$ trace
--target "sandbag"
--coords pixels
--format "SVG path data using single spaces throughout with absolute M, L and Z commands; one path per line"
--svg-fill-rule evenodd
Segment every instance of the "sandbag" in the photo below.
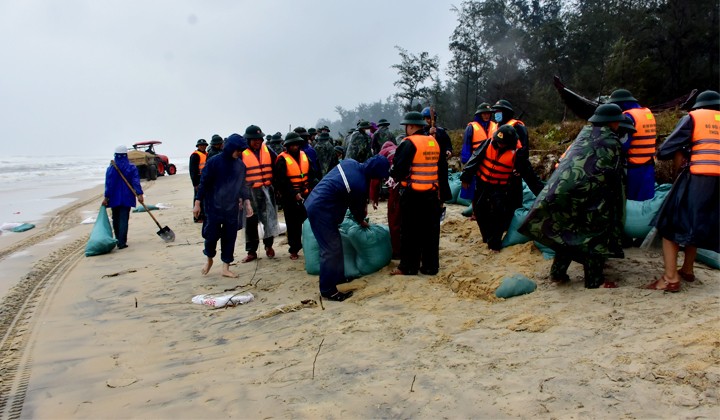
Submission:
M 95 223 L 86 246 L 85 251 L 85 256 L 93 256 L 105 254 L 111 252 L 115 247 L 118 241 L 113 237 L 112 230 L 105 206 L 101 206 Z
M 148 210 L 152 211 L 154 210 L 158 210 L 161 208 L 155 205 L 147 205 L 147 204 L 144 206 L 141 205 L 136 207 L 133 211 L 134 212 L 145 212 Z M 146 208 L 147 206 L 147 210 Z
M 551 248 L 544 245 L 537 241 L 534 241 L 534 245 L 542 252 L 543 256 L 543 258 L 547 260 L 549 259 L 553 259 L 555 256 L 555 251 Z
M 501 298 L 508 298 L 525 294 L 531 293 L 536 290 L 537 284 L 525 276 L 520 274 L 516 274 L 509 277 L 504 278 L 495 292 L 496 297 Z
M 660 208 L 672 186 L 671 184 L 662 184 L 655 187 L 655 195 L 652 199 L 643 201 L 626 200 L 626 213 L 624 227 L 625 235 L 632 238 L 646 238 L 651 229 L 650 223 Z
M 720 254 L 710 250 L 702 249 L 698 248 L 697 251 L 696 261 L 701 262 L 715 269 L 720 269 Z
M 458 175 L 454 173 L 448 175 L 448 180 L 452 196 L 453 197 L 445 202 L 447 204 L 455 204 L 459 196 L 461 189 L 461 182 Z
M 518 229 L 525 219 L 529 210 L 526 208 L 519 208 L 515 210 L 515 211 L 508 230 L 502 240 L 502 248 L 508 247 L 514 245 L 525 243 L 531 240 L 526 236 L 521 234 L 517 231 Z
M 319 275 L 320 271 L 320 253 L 319 246 L 315 238 L 310 225 L 309 218 L 303 223 L 302 234 L 302 241 L 306 272 L 311 275 Z M 344 270 L 346 278 L 356 278 L 361 276 L 356 264 L 356 253 L 351 242 L 348 238 L 347 231 L 352 222 L 348 222 L 347 218 L 339 227 L 342 242 L 344 262 Z
M 358 224 L 349 227 L 347 232 L 349 240 L 356 253 L 355 263 L 361 275 L 367 275 L 376 272 L 389 264 L 392 256 L 392 248 L 388 226 L 378 225 L 372 225 L 365 229 L 361 228 Z
M 36 226 L 33 224 L 27 223 L 23 223 L 11 229 L 12 232 L 24 232 L 34 228 Z
M 311 229 L 309 219 L 306 219 L 303 224 L 301 240 L 303 248 L 304 262 L 306 272 L 311 275 L 318 275 L 320 270 L 319 247 L 317 242 Z

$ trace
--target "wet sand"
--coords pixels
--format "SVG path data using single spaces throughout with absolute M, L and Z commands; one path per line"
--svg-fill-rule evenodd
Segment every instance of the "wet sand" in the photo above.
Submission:
M 276 238 L 276 258 L 238 264 L 245 253 L 242 231 L 235 249 L 237 279 L 221 278 L 218 260 L 208 276 L 199 274 L 204 260 L 199 224 L 193 224 L 190 212 L 191 193 L 187 175 L 160 178 L 146 187 L 150 203 L 171 203 L 173 208 L 154 212 L 161 224 L 171 226 L 178 239 L 167 245 L 156 235 L 157 227 L 145 213 L 131 214 L 129 248 L 87 259 L 82 253 L 90 226 L 63 230 L 72 237 L 27 270 L 36 287 L 10 290 L 3 305 L 0 377 L 0 417 L 51 418 L 388 418 L 499 418 L 522 417 L 561 418 L 717 418 L 720 408 L 720 292 L 718 272 L 697 263 L 697 280 L 675 295 L 637 288 L 661 274 L 660 252 L 628 249 L 626 259 L 607 262 L 606 277 L 619 283 L 619 289 L 584 290 L 581 266 L 571 265 L 572 284 L 560 287 L 548 283 L 549 263 L 532 244 L 513 246 L 493 255 L 481 242 L 477 225 L 460 215 L 464 207 L 451 205 L 441 235 L 441 270 L 437 276 L 388 276 L 396 261 L 378 272 L 340 287 L 356 294 L 346 302 L 319 302 L 317 277 L 305 274 L 303 260 L 289 260 L 285 237 Z M 252 292 L 256 300 L 243 306 L 215 309 L 190 303 L 193 295 L 229 290 Z M 535 293 L 505 300 L 494 298 L 494 290 L 505 275 L 524 274 L 539 284 Z M 370 214 L 372 222 L 384 223 L 385 206 Z M 16 301 L 10 308 L 8 295 Z

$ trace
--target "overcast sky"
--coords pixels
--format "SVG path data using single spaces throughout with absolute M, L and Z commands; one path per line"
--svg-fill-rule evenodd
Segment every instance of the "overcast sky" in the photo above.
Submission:
M 457 23 L 451 4 L 460 5 L 460 0 L 367 1 L 323 0 L 2 0 L 0 4 L 0 131 L 6 155 L 111 155 L 116 145 L 154 139 L 165 142 L 158 151 L 175 157 L 190 154 L 198 138 L 210 139 L 213 134 L 243 133 L 248 124 L 258 124 L 266 133 L 287 132 L 290 126 L 313 127 L 319 118 L 339 119 L 334 107 L 354 108 L 357 104 L 384 100 L 396 90 L 392 83 L 399 78 L 391 66 L 400 62 L 395 44 L 415 54 L 424 51 L 440 57 L 443 71 L 449 58 L 448 39 Z

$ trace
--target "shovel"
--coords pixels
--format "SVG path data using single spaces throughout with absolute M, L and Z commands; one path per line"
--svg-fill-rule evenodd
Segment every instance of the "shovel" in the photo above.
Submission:
M 152 214 L 145 204 L 141 202 L 140 204 L 144 207 L 145 211 L 149 214 L 160 230 L 156 233 L 166 242 L 173 242 L 175 239 L 175 234 L 168 226 L 162 227 L 157 220 Z M 111 163 L 116 170 L 124 181 L 128 187 L 133 193 L 137 200 L 138 196 L 136 192 L 124 175 L 117 166 L 113 159 Z

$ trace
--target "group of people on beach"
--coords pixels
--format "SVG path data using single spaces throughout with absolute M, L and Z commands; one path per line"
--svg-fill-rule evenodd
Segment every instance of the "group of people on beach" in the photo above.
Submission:
M 697 248 L 720 252 L 720 94 L 714 91 L 701 92 L 692 108 L 656 151 L 656 126 L 654 116 L 625 89 L 618 89 L 597 109 L 561 158 L 550 178 L 544 184 L 531 167 L 528 134 L 524 123 L 515 117 L 511 102 L 504 99 L 480 105 L 465 131 L 460 155 L 463 165 L 461 194 L 472 199 L 473 215 L 485 244 L 498 253 L 515 210 L 523 205 L 523 181 L 537 197 L 518 231 L 556 251 L 549 278 L 558 284 L 570 281 L 567 271 L 572 260 L 583 265 L 585 288 L 618 287 L 603 277 L 604 260 L 623 256 L 623 224 L 626 199 L 641 201 L 654 197 L 654 159 L 673 160 L 678 178 L 652 223 L 663 240 L 664 274 L 645 288 L 673 292 L 680 291 L 680 281 L 694 281 L 693 266 Z M 393 259 L 401 260 L 390 275 L 438 274 L 440 223 L 444 215 L 443 203 L 450 198 L 447 160 L 453 153 L 448 133 L 436 124 L 436 113 L 428 107 L 421 112 L 408 112 L 401 122 L 405 132 L 396 138 L 382 119 L 377 125 L 364 121 L 337 146 L 326 128 L 307 130 L 300 126 L 285 135 L 266 136 L 257 125 L 248 126 L 243 135 L 214 136 L 209 144 L 201 138 L 190 158 L 190 174 L 194 190 L 193 217 L 202 227 L 206 260 L 202 274 L 210 272 L 219 242 L 223 276 L 238 277 L 231 269 L 238 229 L 245 228 L 245 263 L 256 261 L 261 238 L 267 258 L 275 258 L 274 239 L 279 233 L 278 210 L 283 209 L 290 259 L 297 260 L 302 246 L 302 225 L 307 218 L 320 250 L 320 294 L 330 300 L 343 301 L 353 294 L 339 291 L 336 286 L 347 281 L 344 273 L 342 243 L 338 227 L 348 211 L 360 226 L 365 228 L 368 202 L 376 208 L 385 185 Z M 113 165 L 107 171 L 105 203 L 111 207 L 131 207 L 129 201 L 115 197 L 117 170 Z M 127 222 L 121 211 L 115 236 L 127 238 Z M 136 191 L 141 198 L 142 191 L 129 166 L 121 165 Z M 678 250 L 684 249 L 685 261 L 677 270 Z M 123 162 L 118 148 L 115 161 Z

